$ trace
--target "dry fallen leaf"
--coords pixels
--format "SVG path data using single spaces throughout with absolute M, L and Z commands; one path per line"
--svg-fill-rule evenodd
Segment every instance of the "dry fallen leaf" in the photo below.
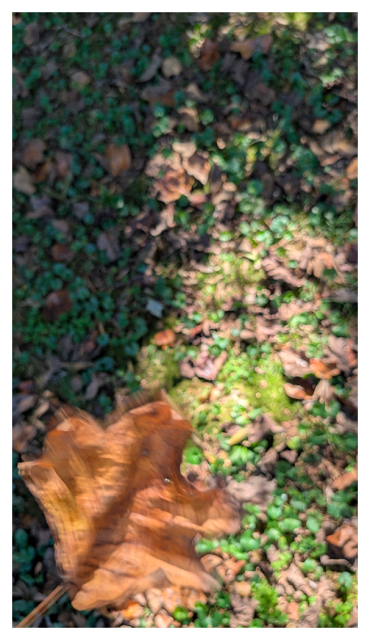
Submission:
M 164 346 L 171 345 L 175 342 L 176 336 L 176 335 L 172 329 L 167 329 L 162 331 L 155 334 L 154 337 L 154 341 L 156 345 L 160 346 Z
M 22 193 L 27 195 L 31 195 L 35 192 L 35 188 L 32 181 L 32 178 L 28 171 L 21 165 L 18 170 L 13 177 L 13 184 L 15 189 Z
M 331 122 L 327 120 L 321 119 L 316 119 L 314 123 L 312 128 L 312 132 L 315 133 L 319 134 L 323 134 L 330 128 L 331 124 Z
M 196 361 L 187 356 L 180 363 L 180 372 L 183 377 L 192 379 L 195 375 L 203 379 L 212 381 L 216 379 L 220 370 L 227 360 L 227 354 L 224 350 L 219 357 L 215 358 L 213 356 L 209 356 L 207 351 L 204 351 L 198 354 Z
M 182 107 L 178 109 L 178 112 L 181 116 L 181 123 L 184 124 L 187 129 L 192 132 L 199 132 L 199 119 L 198 112 L 196 108 L 188 107 Z
M 182 66 L 180 61 L 177 58 L 173 57 L 169 57 L 164 60 L 162 64 L 162 71 L 165 77 L 168 78 L 174 76 L 176 76 L 180 74 L 182 70 Z
M 332 485 L 332 489 L 340 491 L 344 490 L 353 484 L 353 483 L 358 481 L 358 472 L 357 468 L 352 471 L 344 473 L 334 481 Z
M 183 448 L 192 431 L 191 425 L 162 399 L 138 407 L 122 415 L 114 414 L 105 430 L 88 414 L 77 411 L 47 434 L 42 456 L 35 461 L 18 464 L 20 475 L 43 509 L 54 538 L 56 559 L 60 574 L 67 584 L 73 607 L 79 610 L 88 610 L 106 605 L 123 606 L 128 598 L 153 588 L 162 588 L 171 584 L 209 591 L 216 587 L 217 581 L 205 572 L 194 548 L 195 535 L 215 537 L 238 532 L 240 525 L 239 510 L 223 491 L 216 489 L 199 492 L 179 472 Z
M 289 383 L 285 383 L 284 385 L 284 389 L 287 395 L 291 398 L 298 400 L 303 400 L 308 399 L 311 397 L 302 386 L 298 385 L 294 385 Z
M 71 79 L 72 81 L 78 88 L 82 88 L 88 85 L 91 81 L 91 79 L 89 75 L 83 71 L 76 71 L 71 75 Z
M 157 188 L 159 192 L 158 199 L 162 201 L 166 204 L 173 202 L 179 199 L 181 195 L 188 196 L 195 179 L 189 176 L 184 169 L 181 168 L 177 170 L 168 169 L 163 179 L 157 182 Z
M 316 377 L 321 379 L 328 380 L 337 375 L 340 374 L 340 370 L 337 367 L 335 363 L 326 363 L 319 359 L 312 358 L 309 362 L 309 366 L 310 370 Z
M 41 139 L 35 138 L 28 143 L 24 151 L 22 161 L 24 165 L 28 168 L 32 170 L 36 169 L 37 165 L 43 162 L 43 154 L 45 150 L 46 146 L 44 142 Z
M 54 260 L 58 262 L 68 262 L 73 259 L 75 254 L 68 245 L 57 243 L 52 248 L 52 255 Z
M 284 369 L 286 375 L 292 378 L 297 377 L 302 377 L 307 375 L 311 373 L 309 363 L 305 360 L 298 354 L 291 349 L 287 348 L 279 352 L 278 356 L 282 362 Z
M 101 232 L 98 237 L 97 245 L 100 250 L 105 251 L 109 262 L 113 262 L 119 258 L 120 252 L 119 244 L 117 234 L 117 232 L 113 229 L 105 232 Z
M 220 55 L 219 46 L 217 42 L 213 42 L 210 40 L 205 40 L 201 48 L 200 53 L 198 60 L 198 64 L 199 68 L 203 71 L 209 71 L 219 59 Z
M 46 299 L 46 303 L 43 314 L 46 320 L 51 321 L 57 320 L 59 316 L 71 310 L 72 306 L 72 302 L 67 290 L 61 290 L 59 291 L 50 293 Z
M 36 428 L 32 425 L 23 421 L 20 421 L 13 426 L 12 435 L 13 445 L 13 449 L 19 453 L 23 453 L 29 441 L 35 437 L 37 432 Z
M 347 168 L 346 173 L 347 178 L 350 180 L 356 179 L 358 176 L 358 159 L 356 156 L 351 162 Z
M 305 280 L 299 278 L 292 273 L 292 271 L 279 262 L 274 256 L 268 256 L 263 259 L 262 264 L 268 276 L 276 280 L 281 280 L 295 287 L 300 287 L 304 284 Z
M 124 145 L 119 147 L 112 143 L 108 147 L 106 151 L 106 155 L 108 159 L 109 164 L 110 172 L 113 177 L 117 177 L 121 172 L 129 169 L 131 165 L 131 153 L 128 145 Z
M 55 156 L 57 173 L 60 178 L 64 178 L 71 173 L 71 167 L 73 160 L 72 154 L 64 152 L 58 151 Z
M 327 536 L 326 540 L 332 552 L 335 554 L 336 558 L 343 558 L 352 562 L 357 557 L 358 551 L 357 547 L 358 545 L 358 529 L 351 524 L 347 523 L 342 525 L 332 534 Z
M 204 185 L 207 183 L 210 170 L 210 164 L 208 158 L 204 153 L 196 152 L 189 158 L 183 160 L 183 165 L 188 174 L 195 177 L 198 180 Z
M 256 38 L 251 38 L 241 42 L 235 42 L 230 45 L 230 49 L 231 51 L 240 53 L 243 59 L 246 60 L 250 59 L 255 52 L 258 51 L 264 54 L 267 54 L 271 46 L 272 42 L 272 35 L 264 35 Z

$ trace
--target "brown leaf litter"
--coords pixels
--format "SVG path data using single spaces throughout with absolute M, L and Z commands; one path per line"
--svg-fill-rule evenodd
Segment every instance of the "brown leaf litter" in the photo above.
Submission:
M 267 34 L 267 35 L 260 36 L 255 38 L 251 38 L 243 41 L 230 43 L 230 50 L 234 52 L 240 53 L 240 54 L 244 60 L 250 59 L 255 52 L 258 51 L 264 54 L 267 54 L 271 46 L 272 42 L 272 36 Z
M 208 349 L 207 345 L 201 345 L 205 348 L 200 352 L 194 361 L 190 356 L 186 356 L 180 363 L 180 372 L 183 377 L 192 379 L 195 375 L 206 380 L 215 380 L 220 370 L 226 361 L 227 359 L 227 352 L 223 351 L 220 356 L 216 358 L 208 354 Z

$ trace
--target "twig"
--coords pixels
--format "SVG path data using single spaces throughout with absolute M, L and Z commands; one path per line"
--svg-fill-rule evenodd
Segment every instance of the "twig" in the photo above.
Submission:
M 29 614 L 18 624 L 16 628 L 25 628 L 30 627 L 33 623 L 39 616 L 44 614 L 67 590 L 67 584 L 63 583 L 64 584 L 59 585 Z

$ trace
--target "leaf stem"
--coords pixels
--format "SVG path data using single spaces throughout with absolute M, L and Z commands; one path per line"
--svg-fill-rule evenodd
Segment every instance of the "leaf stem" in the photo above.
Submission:
M 68 585 L 63 583 L 57 586 L 45 599 L 18 624 L 16 628 L 25 628 L 30 627 L 33 623 L 39 616 L 43 614 L 65 593 Z

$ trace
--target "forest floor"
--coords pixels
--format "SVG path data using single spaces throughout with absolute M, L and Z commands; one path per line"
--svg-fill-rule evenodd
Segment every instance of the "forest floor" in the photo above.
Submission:
M 21 455 L 39 455 L 50 418 L 58 402 L 75 405 L 101 418 L 130 393 L 160 383 L 190 418 L 200 443 L 186 446 L 181 470 L 200 490 L 221 482 L 245 510 L 241 533 L 218 540 L 198 540 L 197 549 L 206 568 L 218 575 L 221 591 L 207 598 L 189 591 L 141 594 L 121 612 L 77 612 L 65 595 L 33 625 L 43 627 L 239 627 L 345 627 L 357 625 L 357 18 L 353 13 L 111 14 L 13 13 L 14 143 L 14 249 L 13 494 L 14 528 L 13 624 L 17 624 L 60 583 L 55 566 L 53 544 L 44 516 L 17 473 Z

